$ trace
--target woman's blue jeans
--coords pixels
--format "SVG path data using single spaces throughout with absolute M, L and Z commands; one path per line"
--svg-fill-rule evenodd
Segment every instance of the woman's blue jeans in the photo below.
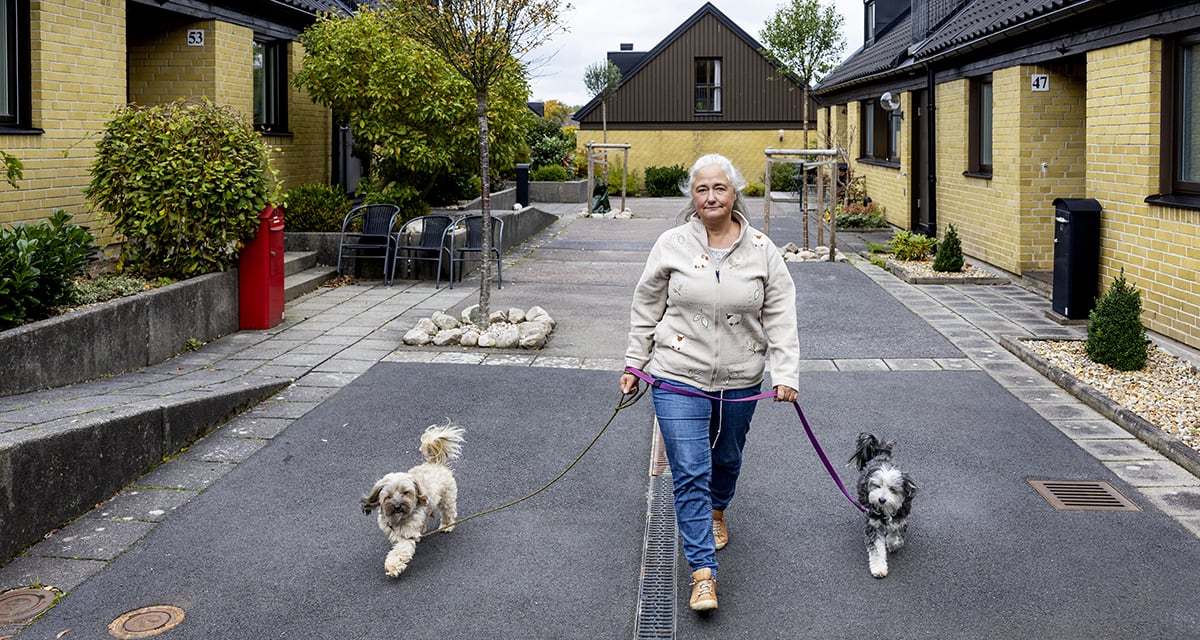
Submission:
M 711 568 L 715 578 L 717 565 L 712 527 L 712 509 L 724 510 L 733 498 L 741 466 L 743 449 L 757 402 L 724 402 L 685 395 L 655 387 L 652 396 L 660 431 L 672 474 L 677 527 L 680 533 L 684 554 L 692 570 Z M 758 394 L 760 387 L 708 393 L 728 399 L 738 399 Z M 696 391 L 695 387 L 667 379 L 661 381 L 675 387 Z

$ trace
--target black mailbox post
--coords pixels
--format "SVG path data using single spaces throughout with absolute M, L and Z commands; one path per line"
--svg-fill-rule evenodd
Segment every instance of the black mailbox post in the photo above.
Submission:
M 1099 270 L 1099 235 L 1102 206 L 1093 198 L 1058 198 L 1053 201 L 1055 213 L 1054 260 L 1052 306 L 1055 312 L 1069 319 L 1086 319 L 1095 303 L 1098 290 Z
M 529 190 L 530 164 L 526 163 L 516 163 L 516 199 L 517 203 L 523 206 L 527 206 L 530 204 L 529 199 Z

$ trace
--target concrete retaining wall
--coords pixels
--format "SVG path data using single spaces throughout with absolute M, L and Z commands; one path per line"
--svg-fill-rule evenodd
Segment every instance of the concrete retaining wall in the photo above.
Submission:
M 4 375 L 0 377 L 0 395 L 12 395 L 44 388 L 57 387 L 133 370 L 161 362 L 183 351 L 190 338 L 206 341 L 238 331 L 238 283 L 236 270 L 196 277 L 151 291 L 102 303 L 63 315 L 0 332 L 0 353 L 4 354 Z
M 529 185 L 529 197 L 532 203 L 540 202 L 551 203 L 586 203 L 588 199 L 586 179 L 577 181 L 557 182 L 531 181 Z
M 191 393 L 192 397 L 174 398 L 169 402 L 148 401 L 93 412 L 81 417 L 73 416 L 33 428 L 0 433 L 0 564 L 56 528 L 86 512 L 200 436 L 287 386 L 288 380 L 270 379 L 251 383 L 234 382 Z

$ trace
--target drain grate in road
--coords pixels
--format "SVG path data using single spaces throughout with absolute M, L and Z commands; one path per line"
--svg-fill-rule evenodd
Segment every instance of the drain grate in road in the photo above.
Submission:
M 1055 508 L 1061 510 L 1141 511 L 1141 509 L 1107 482 L 1097 481 L 1046 480 L 1028 480 L 1035 490 Z
M 110 636 L 123 640 L 147 638 L 161 634 L 181 624 L 186 616 L 183 609 L 169 605 L 155 605 L 128 612 L 119 617 L 109 625 L 108 630 Z
M 35 587 L 13 589 L 0 594 L 0 624 L 19 623 L 30 621 L 54 605 L 58 592 L 52 589 Z
M 676 563 L 676 532 L 671 474 L 669 470 L 650 478 L 647 518 L 636 621 L 635 640 L 673 639 L 675 635 Z

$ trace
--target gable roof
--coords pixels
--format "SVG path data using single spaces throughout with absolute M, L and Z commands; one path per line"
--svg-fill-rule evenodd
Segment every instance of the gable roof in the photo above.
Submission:
M 620 58 L 620 63 L 614 58 L 614 64 L 623 64 L 628 65 L 628 73 L 622 68 L 622 76 L 618 91 L 632 78 L 652 63 L 664 51 L 674 44 L 704 18 L 710 16 L 718 21 L 735 36 L 756 52 L 762 52 L 763 46 L 710 2 L 706 3 L 694 13 L 648 52 L 615 52 L 632 55 Z M 576 112 L 572 118 L 581 121 L 602 104 L 600 98 L 596 96 Z M 788 76 L 789 81 L 799 84 L 795 78 Z

